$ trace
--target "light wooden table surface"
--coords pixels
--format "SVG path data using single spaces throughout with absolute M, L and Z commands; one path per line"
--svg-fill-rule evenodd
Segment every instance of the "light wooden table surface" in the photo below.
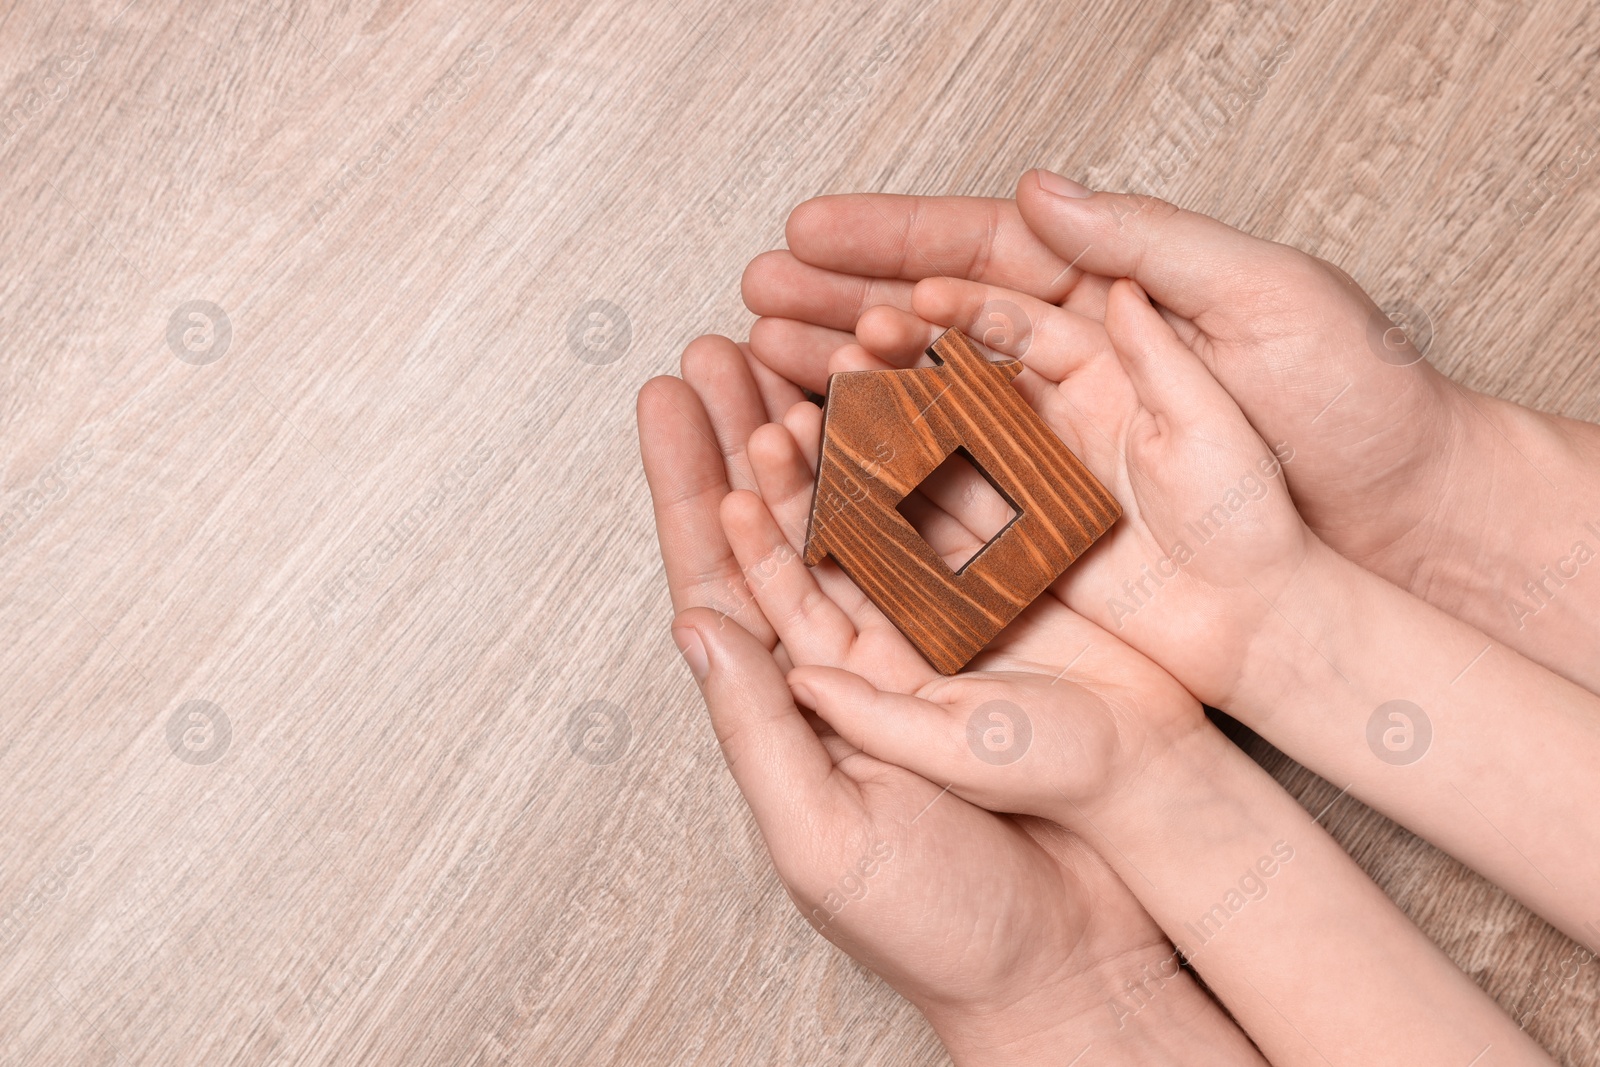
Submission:
M 775 880 L 668 633 L 669 609 L 637 456 L 633 393 L 699 332 L 746 332 L 737 279 L 747 258 L 780 242 L 785 211 L 804 196 L 847 189 L 1007 194 L 1024 168 L 1046 164 L 1106 188 L 1143 188 L 1337 261 L 1379 298 L 1427 320 L 1434 362 L 1469 385 L 1578 417 L 1596 416 L 1596 286 L 1600 7 L 1570 0 L 1188 4 L 690 4 L 361 0 L 349 5 L 28 0 L 0 11 L 0 203 L 4 210 L 0 494 L 0 1059 L 7 1063 L 928 1063 L 944 1056 L 913 1010 L 809 930 Z M 1482 985 L 1568 1063 L 1597 1063 L 1599 965 L 1562 965 L 1572 945 L 1479 879 L 1346 798 L 1324 818 L 1369 871 Z M 1276 774 L 1315 810 L 1336 791 L 1256 746 Z M 1290 51 L 1272 79 L 1252 76 L 1263 57 Z

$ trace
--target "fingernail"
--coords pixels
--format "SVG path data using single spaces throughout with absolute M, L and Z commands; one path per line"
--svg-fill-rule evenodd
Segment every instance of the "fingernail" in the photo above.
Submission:
M 1047 192 L 1060 196 L 1075 198 L 1087 198 L 1093 196 L 1093 191 L 1073 180 L 1047 170 L 1039 169 L 1035 172 L 1040 186 Z
M 808 708 L 815 709 L 815 699 L 812 693 L 803 683 L 790 681 L 789 686 L 796 702 Z
M 703 682 L 709 673 L 709 665 L 707 653 L 697 630 L 692 627 L 673 628 L 672 634 L 673 638 L 697 682 Z

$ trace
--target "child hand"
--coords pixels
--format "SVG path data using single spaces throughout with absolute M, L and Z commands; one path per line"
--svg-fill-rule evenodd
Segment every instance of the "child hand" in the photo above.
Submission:
M 1280 475 L 1289 451 L 1280 456 L 1262 442 L 1230 398 L 1132 281 L 1118 281 L 1106 292 L 1101 321 L 1015 292 L 968 281 L 940 278 L 919 282 L 913 304 L 932 322 L 979 334 L 985 310 L 1003 302 L 1014 311 L 1016 329 L 988 337 L 992 348 L 1023 360 L 1031 372 L 1016 378 L 1017 389 L 1117 497 L 1125 516 L 1055 586 L 1067 604 L 1157 661 L 1207 704 L 1229 706 L 1275 600 L 1312 555 L 1326 551 L 1300 520 Z M 864 314 L 857 329 L 866 347 L 894 355 L 928 341 L 938 329 L 905 312 L 883 307 Z M 887 366 L 860 346 L 838 352 L 832 370 Z

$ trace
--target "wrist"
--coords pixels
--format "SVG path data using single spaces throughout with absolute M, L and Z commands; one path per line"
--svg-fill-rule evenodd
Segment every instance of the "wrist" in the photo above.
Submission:
M 1138 841 L 1144 846 L 1158 850 L 1164 848 L 1163 839 L 1174 822 L 1171 812 L 1211 803 L 1214 798 L 1230 793 L 1231 760 L 1241 752 L 1199 711 L 1182 731 L 1164 735 L 1158 745 L 1149 745 L 1136 775 L 1130 775 L 1094 798 L 1065 806 L 1058 821 L 1084 837 L 1114 868 L 1118 850 L 1109 847 L 1112 841 Z M 1118 869 L 1125 882 L 1138 875 Z
M 1005 1004 L 919 1007 L 958 1067 L 1021 1067 L 1033 1064 L 1062 1065 L 1092 1048 L 1096 1064 L 1172 1064 L 1202 1062 L 1236 1063 L 1247 1043 L 1179 964 L 1179 955 L 1168 941 L 1157 933 L 1150 939 Z
M 1500 602 L 1522 579 L 1531 539 L 1540 540 L 1548 531 L 1542 517 L 1535 531 L 1526 520 L 1542 514 L 1541 488 L 1547 490 L 1538 471 L 1557 473 L 1569 467 L 1570 460 L 1549 416 L 1451 383 L 1445 390 L 1447 406 L 1453 413 L 1438 450 L 1440 458 L 1432 489 L 1431 521 L 1419 524 L 1415 542 L 1403 556 L 1410 564 L 1383 577 L 1458 617 L 1477 603 Z M 1488 514 L 1512 518 L 1511 522 L 1486 522 Z
M 1002 1003 L 918 1006 L 957 1067 L 1005 1065 L 1009 1067 L 1062 1062 L 1076 1054 L 1077 1048 L 1067 1051 L 1076 1040 L 1079 1048 L 1091 1038 L 1081 1036 L 1094 1026 L 1085 1016 L 1081 990 L 1073 980 L 1067 980 L 1018 994 L 1015 999 Z
M 1600 492 L 1595 492 L 1593 472 L 1600 467 L 1600 427 L 1531 410 L 1499 399 L 1457 390 L 1460 406 L 1470 409 L 1472 441 L 1462 449 L 1450 486 L 1451 505 L 1439 508 L 1444 532 L 1427 548 L 1427 562 L 1405 587 L 1424 600 L 1587 686 L 1599 677 L 1591 667 L 1592 634 L 1600 619 L 1600 569 L 1589 565 L 1600 555 Z
M 1324 685 L 1333 661 L 1330 657 L 1342 644 L 1342 621 L 1354 617 L 1352 606 L 1369 583 L 1384 581 L 1337 553 L 1319 539 L 1312 539 L 1302 563 L 1291 577 L 1273 592 L 1270 609 L 1247 648 L 1238 680 L 1222 709 L 1246 724 L 1254 727 L 1282 707 L 1295 703 L 1306 694 Z

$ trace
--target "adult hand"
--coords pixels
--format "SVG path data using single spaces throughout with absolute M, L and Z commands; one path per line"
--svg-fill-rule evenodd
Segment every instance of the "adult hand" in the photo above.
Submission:
M 958 1062 L 1062 1062 L 1089 1046 L 1133 1062 L 1201 1056 L 1221 1062 L 1260 1062 L 1246 1040 L 1184 975 L 1165 984 L 1159 1009 L 1121 1018 L 1111 1005 L 1124 985 L 1171 958 L 1171 947 L 1115 875 L 1081 840 L 1048 823 L 997 816 L 908 771 L 867 757 L 796 707 L 783 677 L 788 657 L 757 610 L 719 524 L 718 509 L 732 488 L 754 484 L 743 444 L 756 427 L 800 395 L 769 376 L 738 345 L 715 337 L 698 339 L 683 354 L 684 379 L 656 378 L 640 391 L 641 445 L 677 619 L 673 631 L 707 701 L 726 760 L 751 807 L 780 877 L 803 914 L 828 938 L 874 971 L 921 1009 Z

